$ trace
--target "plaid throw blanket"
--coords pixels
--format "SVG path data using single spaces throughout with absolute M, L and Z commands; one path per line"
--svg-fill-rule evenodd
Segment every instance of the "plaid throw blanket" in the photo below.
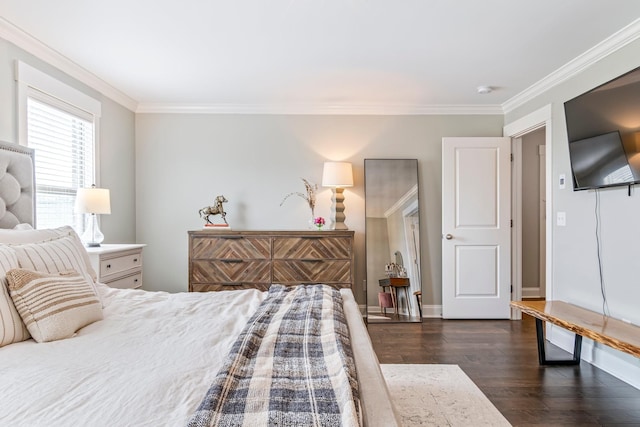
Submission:
M 342 306 L 342 298 L 338 290 L 325 285 L 302 285 L 294 287 L 272 285 L 265 299 L 234 344 L 220 371 L 199 407 L 188 423 L 188 427 L 221 426 L 360 426 L 360 411 L 357 381 L 348 328 Z

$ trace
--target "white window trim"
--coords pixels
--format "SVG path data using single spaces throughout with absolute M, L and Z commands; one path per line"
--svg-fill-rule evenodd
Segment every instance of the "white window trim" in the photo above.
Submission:
M 17 83 L 17 105 L 18 127 L 18 143 L 27 147 L 27 99 L 34 89 L 78 108 L 94 116 L 94 136 L 95 140 L 94 163 L 95 184 L 99 186 L 100 173 L 99 144 L 100 128 L 99 124 L 101 115 L 101 102 L 35 68 L 21 61 L 15 61 L 15 79 Z

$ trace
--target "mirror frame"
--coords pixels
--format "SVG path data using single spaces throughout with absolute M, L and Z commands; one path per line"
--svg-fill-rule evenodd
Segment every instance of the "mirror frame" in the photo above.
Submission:
M 417 159 L 404 159 L 382 158 L 380 159 L 364 159 L 365 229 L 365 261 L 366 266 L 365 311 L 365 320 L 370 323 L 422 322 L 421 310 L 414 292 L 422 290 L 420 229 L 421 225 L 420 212 L 420 202 L 419 167 Z M 386 211 L 392 206 L 405 212 L 401 218 L 404 234 L 396 240 L 404 247 L 393 247 L 388 243 L 386 248 L 373 254 L 371 248 L 372 242 L 380 239 L 373 239 L 374 228 L 370 222 L 375 218 L 381 218 L 381 210 Z M 388 174 L 372 179 L 373 167 L 374 162 L 410 162 L 408 166 L 395 166 L 415 174 L 415 183 L 395 183 L 394 195 L 398 192 L 403 194 L 387 202 L 377 201 L 378 197 L 371 194 L 374 187 L 384 186 L 385 178 L 399 175 L 392 169 Z M 395 276 L 392 272 L 385 273 L 385 265 L 380 263 L 382 258 L 387 259 L 387 263 L 395 265 L 399 254 L 402 259 L 407 273 L 404 278 L 392 280 L 399 287 L 381 286 L 380 280 L 385 279 L 389 280 L 387 276 Z M 417 219 L 417 231 L 411 227 L 414 247 L 418 251 L 413 258 L 407 237 L 409 232 L 408 218 Z M 384 315 L 379 303 L 374 304 L 374 299 L 378 302 L 380 297 L 389 304 L 389 298 L 398 308 L 398 315 L 395 314 L 395 307 L 387 308 Z M 373 277 L 371 273 L 373 263 L 380 272 Z M 390 292 L 392 295 L 377 296 L 381 291 Z M 372 203 L 390 205 L 373 207 Z M 392 297 L 393 291 L 397 294 L 397 298 Z M 408 282 L 409 287 L 401 286 Z

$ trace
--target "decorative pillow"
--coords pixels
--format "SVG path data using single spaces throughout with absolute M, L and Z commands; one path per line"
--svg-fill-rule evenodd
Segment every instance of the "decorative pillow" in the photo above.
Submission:
M 99 299 L 99 293 L 92 278 L 85 268 L 85 263 L 81 252 L 78 248 L 72 236 L 69 235 L 40 243 L 30 243 L 10 246 L 14 249 L 17 256 L 20 268 L 41 272 L 52 273 L 58 273 L 66 271 L 73 270 L 81 274 L 91 286 L 95 294 Z
M 92 267 L 89 256 L 79 237 L 72 227 L 68 226 L 51 229 L 41 229 L 37 230 L 33 229 L 29 230 L 25 229 L 0 229 L 0 242 L 10 245 L 32 243 L 39 243 L 51 240 L 60 237 L 68 236 L 72 237 L 74 244 L 82 255 L 85 266 L 83 270 L 88 272 L 92 279 L 95 281 L 97 276 Z
M 21 342 L 31 337 L 14 305 L 7 288 L 6 272 L 19 266 L 15 252 L 10 248 L 0 244 L 0 347 L 17 342 Z
M 23 320 L 32 337 L 38 342 L 47 342 L 71 337 L 81 328 L 103 318 L 101 305 L 94 292 L 92 287 L 86 280 L 84 276 L 75 271 L 50 274 L 20 268 L 10 270 L 6 273 L 10 293 L 16 308 Z

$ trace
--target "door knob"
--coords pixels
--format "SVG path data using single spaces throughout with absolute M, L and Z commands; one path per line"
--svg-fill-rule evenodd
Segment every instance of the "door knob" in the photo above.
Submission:
M 445 237 L 448 241 L 449 240 L 453 239 L 453 236 L 450 234 L 446 234 Z

